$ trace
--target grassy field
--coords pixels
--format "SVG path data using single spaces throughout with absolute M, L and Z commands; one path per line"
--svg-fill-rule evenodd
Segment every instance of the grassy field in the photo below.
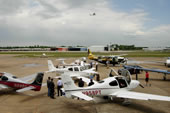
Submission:
M 89 56 L 87 54 L 87 52 L 26 52 L 28 51 L 24 52 L 26 51 L 22 52 L 0 52 L 0 56 L 2 54 L 9 54 L 13 55 L 17 57 L 41 57 L 43 53 L 44 53 L 49 57 L 85 57 Z M 92 54 L 97 55 L 114 55 L 127 54 L 126 57 L 170 57 L 170 52 L 154 51 L 129 51 L 131 52 L 127 51 L 122 51 L 124 52 L 95 52 Z

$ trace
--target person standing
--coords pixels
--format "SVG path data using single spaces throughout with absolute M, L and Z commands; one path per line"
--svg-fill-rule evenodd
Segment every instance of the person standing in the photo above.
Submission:
M 57 82 L 57 88 L 58 95 L 59 97 L 59 93 L 62 97 L 62 92 L 61 88 L 63 87 L 63 84 L 60 77 L 59 80 Z
M 94 84 L 93 79 L 90 79 L 90 81 L 88 85 L 89 86 L 90 86 Z
M 53 79 L 51 79 L 50 86 L 50 96 L 52 99 L 56 99 L 54 97 L 54 89 L 55 85 L 53 81 Z
M 147 70 L 145 76 L 146 87 L 148 84 L 151 86 L 151 84 L 149 84 L 149 74 Z
M 48 77 L 47 83 L 48 93 L 48 97 L 50 97 L 50 85 L 51 79 L 50 81 L 51 77 Z
M 98 63 L 96 61 L 96 71 L 98 71 Z
M 100 81 L 100 75 L 98 74 L 96 74 L 96 81 Z
M 82 79 L 81 77 L 78 83 L 79 88 L 80 87 L 84 87 L 84 81 Z
M 109 60 L 107 58 L 106 64 L 108 70 L 109 68 Z

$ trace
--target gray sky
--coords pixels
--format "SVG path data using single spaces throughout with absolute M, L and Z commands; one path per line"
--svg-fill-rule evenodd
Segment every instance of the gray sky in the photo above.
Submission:
M 117 0 L 0 0 L 0 46 L 33 45 L 83 45 L 87 46 L 92 45 L 105 45 L 109 43 L 120 44 L 127 44 L 129 45 L 133 44 L 137 46 L 161 47 L 170 46 L 170 19 L 168 14 L 161 15 L 166 12 L 164 9 L 170 5 L 168 0 L 150 0 L 155 3 L 153 6 L 147 6 L 147 0 L 141 3 L 137 0 L 125 0 L 127 1 Z M 153 9 L 155 4 L 159 11 Z M 90 16 L 95 12 L 97 14 L 94 16 Z M 127 4 L 132 1 L 131 5 Z

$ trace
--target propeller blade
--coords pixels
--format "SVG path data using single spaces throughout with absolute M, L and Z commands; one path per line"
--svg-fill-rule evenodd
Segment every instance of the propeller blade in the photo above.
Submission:
M 138 85 L 143 88 L 145 87 L 141 84 Z

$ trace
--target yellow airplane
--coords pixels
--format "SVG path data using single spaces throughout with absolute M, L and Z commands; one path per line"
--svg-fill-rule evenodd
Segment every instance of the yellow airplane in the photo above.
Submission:
M 90 50 L 89 48 L 88 50 L 88 59 L 97 61 L 98 62 L 104 64 L 106 64 L 107 60 L 108 62 L 108 63 L 113 65 L 114 67 L 116 63 L 117 64 L 124 63 L 128 60 L 124 57 L 119 57 L 123 55 L 117 55 L 119 56 L 114 55 L 110 56 L 97 56 L 93 55 L 91 51 Z

